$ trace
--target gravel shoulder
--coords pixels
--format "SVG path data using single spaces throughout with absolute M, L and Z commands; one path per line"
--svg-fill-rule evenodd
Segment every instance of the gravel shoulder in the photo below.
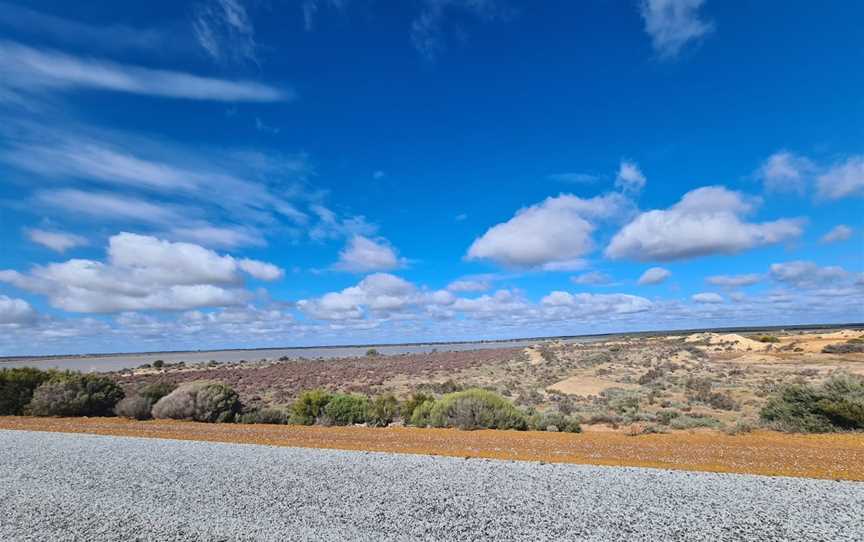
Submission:
M 864 483 L 789 478 L 504 461 L 186 441 L 0 430 L 0 539 L 12 541 L 49 540 L 101 541 L 156 540 L 562 540 L 859 540 L 864 539 Z

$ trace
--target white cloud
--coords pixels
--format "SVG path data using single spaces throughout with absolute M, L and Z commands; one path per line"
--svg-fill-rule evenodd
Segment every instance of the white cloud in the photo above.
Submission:
M 715 254 L 731 254 L 759 246 L 777 243 L 800 236 L 802 229 L 802 221 L 797 219 L 785 219 L 760 223 L 750 223 L 742 220 L 742 216 L 752 211 L 755 205 L 746 200 L 743 195 L 720 186 L 710 186 L 696 189 L 687 193 L 679 202 L 669 209 L 644 212 L 616 234 L 605 251 L 606 256 L 613 259 L 631 259 L 641 261 L 671 261 Z
M 570 278 L 571 282 L 578 285 L 607 285 L 612 283 L 612 277 L 607 274 L 597 271 L 593 271 L 574 276 Z
M 830 266 L 822 267 L 811 261 L 803 261 L 799 260 L 782 263 L 775 263 L 770 266 L 770 274 L 773 279 L 779 282 L 802 289 L 809 289 L 838 286 L 850 280 L 851 274 L 839 266 Z
M 691 296 L 692 301 L 703 304 L 712 304 L 723 303 L 724 301 L 723 297 L 716 293 L 712 292 L 701 292 L 703 293 L 698 293 Z
M 405 260 L 399 257 L 393 247 L 384 238 L 372 239 L 359 235 L 354 235 L 349 239 L 345 248 L 341 251 L 339 260 L 332 268 L 339 270 L 363 273 L 373 271 L 386 271 L 395 269 L 405 265 Z
M 177 210 L 167 205 L 159 205 L 137 198 L 118 195 L 107 192 L 91 192 L 73 189 L 62 189 L 58 190 L 39 192 L 36 197 L 37 202 L 73 212 L 95 216 L 101 219 L 108 218 L 131 220 L 151 224 L 164 225 L 184 222 L 187 218 Z
M 36 228 L 26 230 L 27 237 L 33 242 L 46 247 L 54 251 L 61 253 L 73 248 L 87 244 L 87 239 L 81 236 L 64 232 L 52 231 L 48 231 Z
M 834 200 L 847 197 L 864 196 L 864 155 L 851 156 L 844 162 L 830 168 L 817 178 L 818 195 L 823 199 Z
M 31 92 L 38 89 L 51 90 L 70 90 L 81 89 L 104 90 L 154 96 L 187 99 L 238 102 L 270 102 L 290 100 L 295 97 L 294 92 L 250 81 L 236 81 L 198 76 L 181 72 L 153 69 L 88 58 L 83 58 L 51 50 L 39 50 L 10 41 L 0 41 L 0 55 L 3 59 L 3 65 L 0 70 L 3 76 L 0 86 Z
M 214 59 L 221 62 L 229 60 L 240 63 L 250 62 L 258 65 L 254 26 L 241 0 L 207 0 L 197 5 L 194 10 L 192 23 L 196 39 L 201 47 Z
M 758 176 L 762 179 L 766 190 L 770 192 L 795 192 L 801 194 L 805 191 L 808 177 L 815 169 L 814 164 L 807 158 L 795 155 L 785 150 L 772 155 L 763 163 L 758 172 Z
M 34 267 L 26 275 L 13 270 L 0 271 L 0 280 L 22 289 L 47 296 L 52 306 L 72 312 L 106 313 L 111 312 L 154 309 L 161 310 L 182 310 L 201 307 L 235 305 L 245 302 L 250 294 L 242 288 L 241 270 L 261 280 L 273 280 L 282 276 L 281 270 L 270 264 L 246 259 L 238 260 L 228 255 L 222 256 L 201 246 L 188 243 L 174 243 L 147 236 L 121 232 L 109 239 L 107 262 L 80 259 Z
M 4 295 L 0 295 L 0 325 L 17 324 L 24 324 L 29 323 L 35 320 L 37 315 L 36 311 L 25 301 L 20 299 L 12 298 Z
M 676 57 L 687 44 L 703 37 L 713 30 L 713 22 L 701 20 L 699 11 L 705 0 L 642 0 L 640 7 L 645 24 L 645 31 L 651 38 L 653 47 L 660 57 L 667 59 Z
M 595 294 L 585 293 L 573 294 L 562 291 L 553 291 L 541 300 L 541 305 L 551 312 L 547 313 L 547 318 L 575 318 L 605 314 L 633 314 L 650 310 L 653 306 L 651 301 L 642 297 L 625 294 Z
M 447 287 L 447 290 L 455 292 L 479 292 L 489 290 L 491 287 L 491 283 L 486 280 L 480 280 L 462 279 L 451 282 Z
M 615 186 L 626 193 L 639 193 L 645 186 L 647 180 L 636 163 L 628 161 L 622 161 L 619 166 L 619 169 L 616 177 Z
M 645 271 L 638 280 L 638 285 L 654 285 L 659 284 L 667 280 L 671 273 L 669 270 L 661 267 L 652 267 Z
M 619 194 L 612 194 L 585 199 L 572 195 L 564 194 L 557 197 L 551 197 L 540 203 L 520 210 L 508 221 L 494 226 L 473 242 L 465 258 L 470 260 L 487 259 L 505 266 L 553 270 L 574 269 L 573 263 L 582 264 L 580 258 L 595 248 L 591 236 L 596 227 L 590 220 L 606 220 L 623 215 L 630 210 L 631 202 Z
M 758 274 L 743 274 L 739 275 L 718 275 L 710 276 L 705 279 L 709 284 L 725 288 L 738 288 L 753 285 L 759 283 L 762 279 L 762 275 Z
M 852 228 L 842 224 L 836 226 L 833 228 L 821 238 L 821 242 L 826 243 L 831 243 L 844 241 L 850 239 L 854 232 Z
M 356 285 L 337 292 L 331 292 L 315 299 L 306 299 L 298 301 L 297 306 L 303 312 L 317 319 L 326 320 L 360 320 L 369 312 L 385 315 L 415 306 L 424 299 L 420 292 L 413 284 L 395 275 L 384 273 L 376 273 L 366 277 Z

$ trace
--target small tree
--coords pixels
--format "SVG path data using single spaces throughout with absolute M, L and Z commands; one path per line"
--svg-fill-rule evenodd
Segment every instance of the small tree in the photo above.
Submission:
M 368 405 L 368 400 L 366 397 L 357 395 L 335 394 L 329 401 L 324 408 L 324 418 L 329 425 L 337 425 L 341 426 L 362 423 L 366 422 L 366 417 Z

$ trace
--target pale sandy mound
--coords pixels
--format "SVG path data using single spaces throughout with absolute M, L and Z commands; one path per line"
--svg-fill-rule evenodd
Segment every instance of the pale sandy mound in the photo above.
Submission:
M 574 376 L 550 385 L 546 390 L 552 390 L 567 394 L 585 396 L 594 395 L 598 395 L 604 390 L 610 388 L 637 389 L 638 385 L 632 384 L 620 383 L 595 377 L 585 376 Z
M 768 349 L 768 344 L 757 341 L 734 333 L 722 334 L 706 332 L 708 333 L 700 333 L 692 334 L 685 338 L 685 342 L 705 342 L 709 345 L 716 346 L 730 347 L 736 351 L 758 351 Z
M 529 347 L 524 349 L 524 353 L 528 358 L 531 365 L 538 365 L 544 363 L 544 359 L 542 355 L 537 347 Z
M 783 345 L 793 349 L 801 349 L 801 351 L 809 353 L 821 353 L 824 347 L 833 344 L 843 343 L 851 339 L 860 338 L 864 337 L 864 331 L 852 330 L 847 329 L 829 333 L 795 335 L 781 338 Z

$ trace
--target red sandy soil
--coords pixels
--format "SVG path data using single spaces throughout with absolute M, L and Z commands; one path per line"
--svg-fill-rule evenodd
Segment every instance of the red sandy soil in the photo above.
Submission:
M 864 434 L 793 435 L 764 431 L 732 436 L 712 431 L 683 432 L 629 436 L 620 433 L 593 431 L 580 434 L 504 431 L 463 431 L 448 429 L 338 427 L 221 424 L 210 424 L 167 420 L 135 421 L 118 418 L 56 418 L 0 417 L 0 429 L 61 432 L 301 447 L 519 460 L 737 473 L 864 481 Z

